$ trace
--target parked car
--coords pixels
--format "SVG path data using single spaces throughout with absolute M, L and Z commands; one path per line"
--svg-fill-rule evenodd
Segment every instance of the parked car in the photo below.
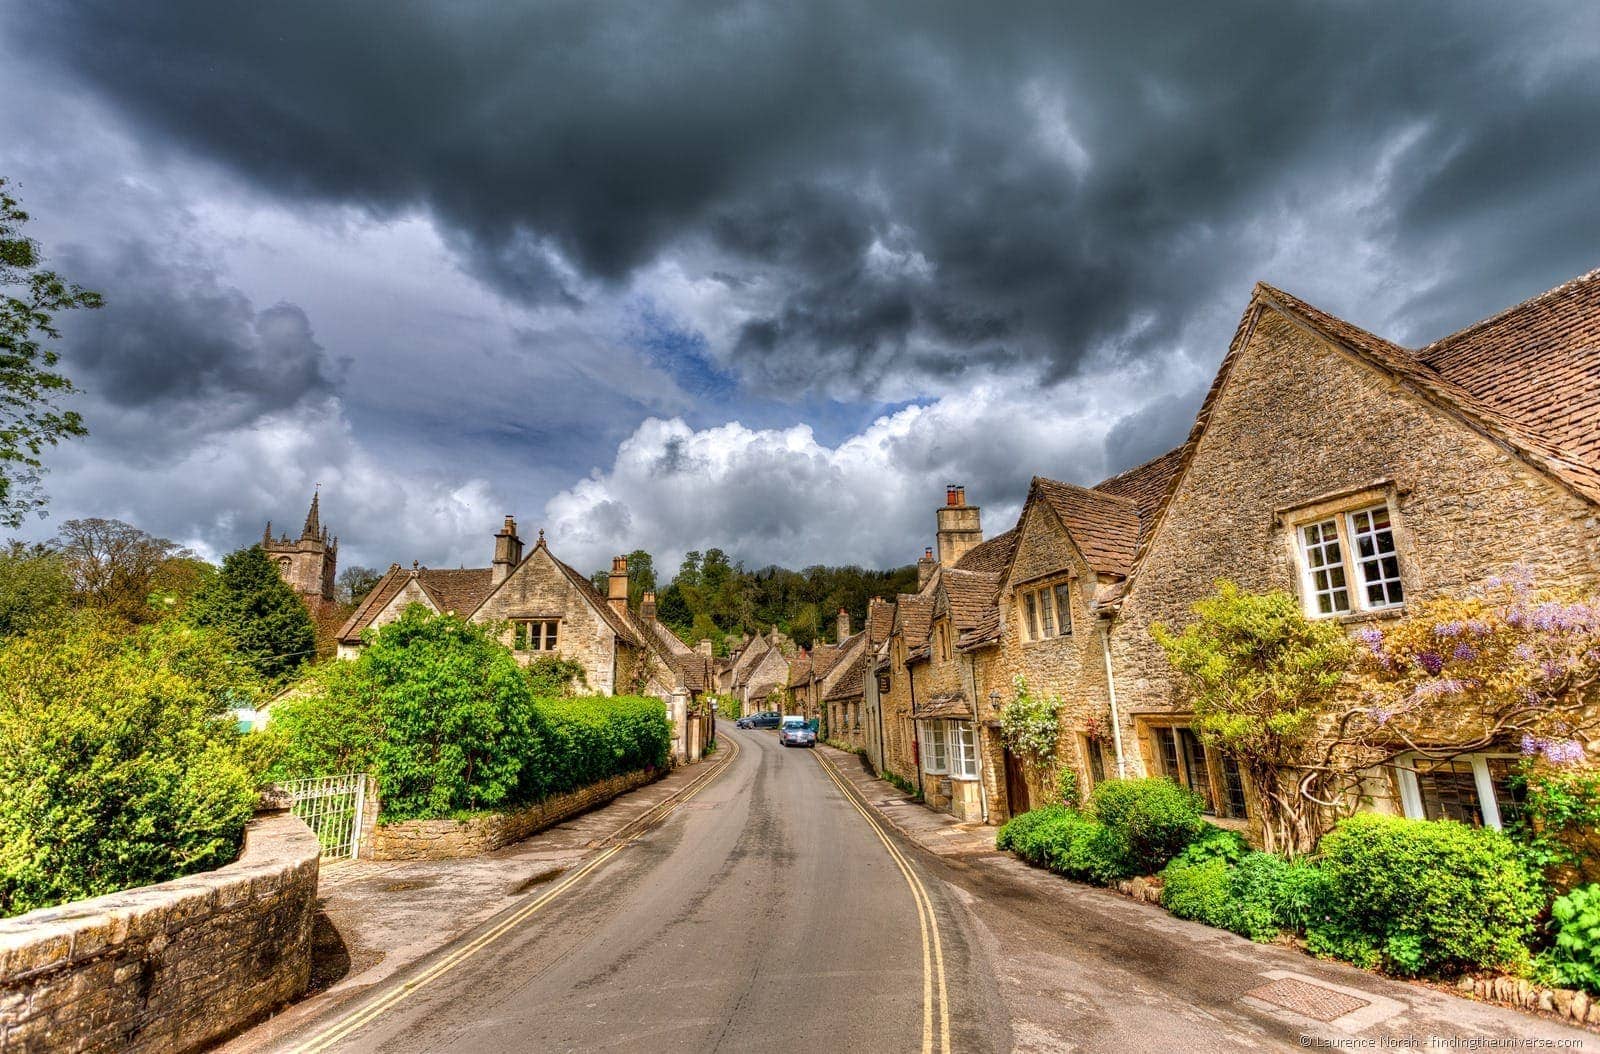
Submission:
M 782 719 L 778 711 L 765 711 L 740 718 L 735 725 L 740 728 L 777 728 Z
M 795 746 L 815 747 L 816 739 L 815 733 L 808 725 L 807 719 L 801 716 L 789 716 L 783 718 L 779 733 L 779 741 L 784 747 Z

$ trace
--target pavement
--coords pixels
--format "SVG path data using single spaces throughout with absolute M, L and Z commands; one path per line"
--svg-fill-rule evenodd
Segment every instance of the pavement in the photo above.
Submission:
M 993 828 L 961 823 L 911 802 L 843 751 L 782 749 L 772 733 L 722 727 L 720 767 L 692 766 L 572 823 L 481 860 L 330 868 L 324 893 L 351 964 L 344 979 L 232 1043 L 228 1050 L 470 1051 L 1075 1051 L 1268 1050 L 1411 1044 L 1437 1050 L 1488 1042 L 1600 1047 L 1600 1035 L 1400 982 L 1176 919 L 1156 907 L 1060 879 L 993 850 Z

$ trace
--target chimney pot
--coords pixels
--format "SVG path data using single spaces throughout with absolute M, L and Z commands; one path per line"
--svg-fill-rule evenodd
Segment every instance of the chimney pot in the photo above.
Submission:
M 625 555 L 613 558 L 612 567 L 608 581 L 608 602 L 612 608 L 620 614 L 625 614 L 628 606 L 628 584 L 627 561 Z

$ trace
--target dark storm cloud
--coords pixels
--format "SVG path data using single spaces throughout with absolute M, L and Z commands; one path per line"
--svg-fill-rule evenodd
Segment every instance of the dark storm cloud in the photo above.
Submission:
M 1046 379 L 1073 376 L 1088 363 L 1153 355 L 1186 338 L 1197 312 L 1241 303 L 1252 279 L 1272 279 L 1361 318 L 1360 260 L 1326 268 L 1317 251 L 1346 252 L 1354 228 L 1413 288 L 1381 309 L 1425 339 L 1594 265 L 1599 235 L 1600 89 L 1594 76 L 1600 7 L 1546 4 L 1013 5 L 1000 12 L 968 4 L 393 3 L 139 4 L 82 1 L 14 26 L 32 50 L 87 82 L 155 135 L 224 164 L 284 198 L 350 203 L 384 214 L 424 208 L 448 228 L 471 272 L 530 302 L 575 302 L 664 256 L 688 261 L 742 294 L 765 289 L 725 353 L 757 386 L 810 386 L 818 376 L 869 390 L 891 375 L 945 377 L 1002 365 L 1034 365 Z M 1226 322 L 1203 335 L 1225 341 Z
M 334 393 L 336 368 L 317 341 L 305 312 L 293 303 L 280 303 L 258 310 L 242 292 L 218 280 L 214 272 L 202 264 L 171 262 L 141 243 L 126 243 L 103 256 L 76 249 L 62 254 L 64 269 L 90 287 L 115 291 L 103 309 L 67 319 L 67 365 L 86 397 L 105 411 L 93 417 L 133 431 L 141 455 L 148 455 L 213 432 L 225 431 Z

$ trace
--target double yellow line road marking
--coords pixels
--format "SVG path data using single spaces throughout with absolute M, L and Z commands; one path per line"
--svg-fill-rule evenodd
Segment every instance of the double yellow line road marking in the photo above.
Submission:
M 942 943 L 937 917 L 926 889 L 908 860 L 887 834 L 872 812 L 872 808 L 832 763 L 819 754 L 813 754 L 824 772 L 839 789 L 849 803 L 865 819 L 901 872 L 910 888 L 917 911 L 921 933 L 923 964 L 923 1054 L 932 1054 L 936 1049 L 947 1054 L 951 1051 L 948 999 Z M 935 987 L 937 991 L 938 1030 L 936 1047 L 934 1025 Z
M 739 751 L 735 744 L 718 768 L 675 798 L 668 799 L 625 826 L 607 840 L 615 843 L 568 876 L 557 885 L 521 907 L 486 931 L 415 976 L 410 978 L 376 999 L 331 1024 L 292 1049 L 298 1054 L 319 1054 L 330 1049 L 437 979 L 453 970 L 518 927 L 626 847 L 627 841 L 617 841 L 624 833 L 660 820 L 698 794 L 731 765 Z

